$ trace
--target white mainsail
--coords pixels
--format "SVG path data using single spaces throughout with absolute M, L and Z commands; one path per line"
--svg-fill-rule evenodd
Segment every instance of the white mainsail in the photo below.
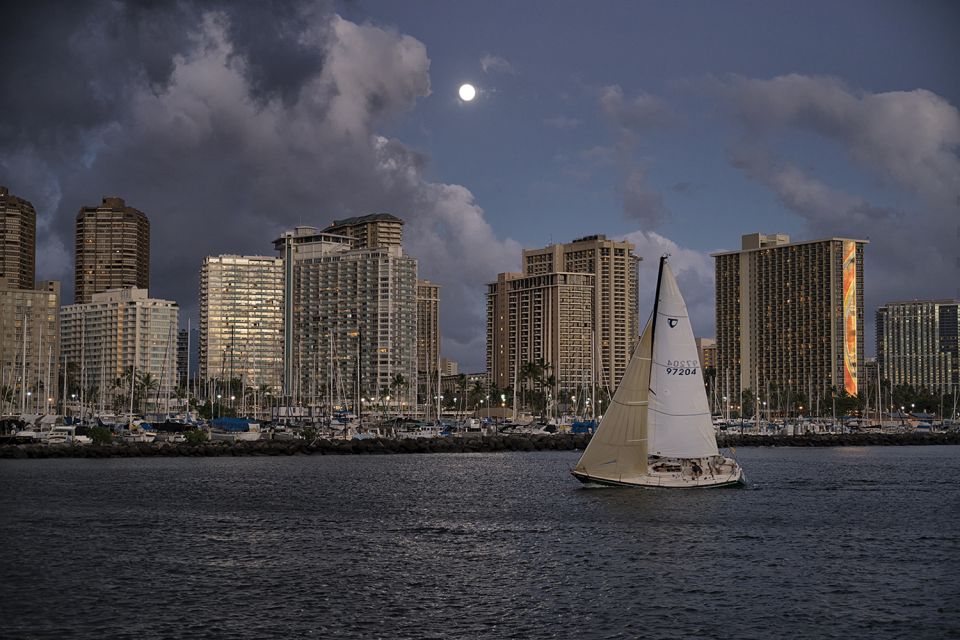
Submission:
M 683 458 L 700 458 L 719 455 L 694 338 L 685 303 L 668 264 L 664 260 L 659 288 L 659 299 L 656 309 L 653 349 L 653 364 L 651 370 L 649 402 L 649 454 L 666 457 Z
M 578 462 L 576 470 L 592 477 L 619 481 L 625 477 L 645 474 L 647 470 L 647 440 L 648 436 L 647 417 L 647 400 L 651 366 L 651 323 L 648 323 L 621 381 L 596 431 Z

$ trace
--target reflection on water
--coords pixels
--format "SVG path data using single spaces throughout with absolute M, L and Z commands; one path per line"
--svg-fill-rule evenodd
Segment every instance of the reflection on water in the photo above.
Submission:
M 5 461 L 0 467 L 0 592 L 2 637 L 59 638 L 278 637 L 494 638 L 641 637 L 768 638 L 772 636 L 938 638 L 960 627 L 958 558 L 960 447 L 890 448 L 736 450 L 752 484 L 744 490 L 670 491 L 584 488 L 568 474 L 579 452 L 557 452 L 413 456 Z

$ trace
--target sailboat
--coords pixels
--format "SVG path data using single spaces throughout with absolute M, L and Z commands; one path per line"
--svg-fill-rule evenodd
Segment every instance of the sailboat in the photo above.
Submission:
M 591 440 L 571 474 L 585 484 L 663 488 L 711 488 L 743 485 L 746 479 L 737 461 L 719 454 L 693 334 L 686 307 L 665 255 L 660 261 L 654 308 L 622 379 Z

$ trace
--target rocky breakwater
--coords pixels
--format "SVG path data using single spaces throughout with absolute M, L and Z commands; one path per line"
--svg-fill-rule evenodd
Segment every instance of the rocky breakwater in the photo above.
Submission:
M 292 441 L 260 441 L 256 442 L 187 444 L 151 443 L 68 446 L 51 446 L 36 444 L 0 446 L 0 458 L 12 459 L 41 458 L 102 458 L 187 456 L 192 457 L 309 455 L 374 455 L 442 453 L 475 453 L 513 451 L 572 450 L 583 449 L 591 436 L 583 434 L 555 434 L 551 435 L 524 435 L 406 439 L 321 440 L 311 443 L 302 440 Z
M 777 447 L 825 447 L 848 446 L 891 446 L 960 444 L 960 431 L 935 433 L 856 433 L 834 434 L 825 433 L 798 435 L 760 435 L 727 433 L 718 436 L 717 440 L 719 447 L 754 447 L 758 446 Z

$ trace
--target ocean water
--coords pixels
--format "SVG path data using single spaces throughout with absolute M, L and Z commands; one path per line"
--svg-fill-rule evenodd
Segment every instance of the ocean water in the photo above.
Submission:
M 738 449 L 736 453 L 750 480 L 749 488 L 699 491 L 582 488 L 568 473 L 580 453 L 560 452 L 394 456 L 3 460 L 0 469 L 0 638 L 869 638 L 960 638 L 960 446 L 814 449 Z

